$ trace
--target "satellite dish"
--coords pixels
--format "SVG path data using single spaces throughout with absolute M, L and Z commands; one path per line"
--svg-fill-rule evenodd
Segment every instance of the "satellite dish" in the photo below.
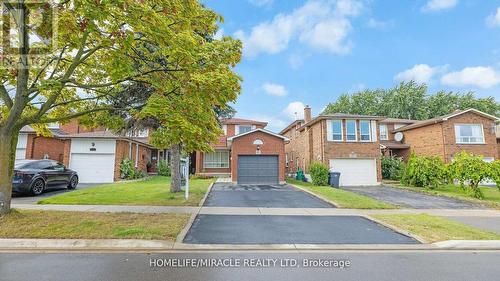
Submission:
M 403 140 L 404 136 L 402 132 L 398 132 L 394 135 L 394 139 L 399 142 L 401 142 Z

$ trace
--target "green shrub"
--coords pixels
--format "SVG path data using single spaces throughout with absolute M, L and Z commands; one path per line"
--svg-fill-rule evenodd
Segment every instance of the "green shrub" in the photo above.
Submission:
M 447 169 L 441 158 L 436 156 L 430 157 L 425 157 L 417 156 L 412 153 L 408 161 L 403 170 L 401 178 L 401 183 L 412 186 L 430 188 L 434 188 L 438 186 L 443 184 L 447 179 Z
M 157 169 L 158 175 L 163 176 L 171 176 L 170 166 L 168 165 L 166 161 L 162 160 L 159 160 L 158 164 L 158 168 Z
M 499 191 L 500 191 L 500 160 L 496 160 L 491 163 L 490 162 L 490 167 L 489 172 L 490 170 L 490 174 L 489 178 L 496 183 L 496 185 Z
M 143 178 L 147 176 L 146 172 L 141 170 L 135 169 L 133 161 L 130 159 L 127 158 L 123 159 L 120 165 L 120 170 L 121 178 L 124 179 L 129 180 Z
M 399 158 L 392 156 L 382 156 L 381 160 L 382 174 L 383 179 L 398 180 L 400 180 L 404 167 L 404 163 L 401 158 Z
M 329 170 L 328 168 L 325 164 L 317 162 L 316 163 L 312 163 L 309 169 L 312 179 L 312 181 L 313 185 L 320 186 L 326 186 L 328 185 L 329 175 Z
M 453 162 L 449 166 L 451 176 L 459 182 L 462 189 L 466 189 L 465 188 L 466 183 L 473 192 L 474 197 L 481 199 L 484 197 L 479 187 L 480 182 L 490 177 L 491 173 L 490 164 L 484 161 L 482 156 L 475 156 L 472 154 L 462 151 L 454 156 Z
M 134 165 L 131 159 L 125 158 L 124 158 L 121 163 L 120 166 L 120 170 L 121 178 L 124 179 L 132 179 L 134 178 L 135 170 Z

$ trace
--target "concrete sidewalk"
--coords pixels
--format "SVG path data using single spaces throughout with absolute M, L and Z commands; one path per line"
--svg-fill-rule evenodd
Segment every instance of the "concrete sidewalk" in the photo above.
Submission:
M 25 204 L 13 204 L 12 208 L 23 210 L 41 210 L 64 211 L 87 212 L 120 212 L 143 213 L 174 213 L 197 214 L 228 215 L 295 215 L 302 216 L 306 215 L 313 216 L 331 216 L 340 215 L 344 216 L 349 215 L 357 216 L 383 214 L 426 214 L 447 217 L 500 217 L 500 210 L 484 209 L 352 209 L 330 208 L 274 208 L 252 207 L 187 207 L 165 206 L 142 206 L 108 205 L 47 205 Z

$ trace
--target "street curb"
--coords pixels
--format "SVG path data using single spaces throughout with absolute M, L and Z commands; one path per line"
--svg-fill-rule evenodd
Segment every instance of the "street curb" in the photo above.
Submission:
M 367 215 L 360 215 L 363 217 L 374 222 L 392 230 L 398 233 L 409 237 L 414 239 L 423 244 L 427 244 L 429 242 L 427 241 L 421 237 L 408 231 L 403 229 L 387 223 L 372 217 L 373 216 Z
M 454 240 L 438 242 L 430 244 L 189 244 L 159 240 L 110 239 L 0 239 L 0 252 L 4 252 L 21 251 L 25 252 L 36 251 L 70 251 L 74 252 L 105 251 L 121 251 L 128 252 L 132 251 L 161 252 L 184 251 L 188 252 L 205 251 L 224 251 L 228 252 L 235 251 L 322 251 L 332 250 L 363 251 L 393 251 L 446 250 L 500 250 L 500 240 Z
M 287 184 L 292 186 L 315 197 L 327 203 L 332 205 L 337 208 L 342 208 L 339 204 L 324 197 L 320 195 L 318 195 L 308 190 L 294 184 L 288 183 Z

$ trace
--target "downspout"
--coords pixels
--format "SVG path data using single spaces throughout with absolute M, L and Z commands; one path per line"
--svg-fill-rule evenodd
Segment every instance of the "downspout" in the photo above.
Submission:
M 445 122 L 442 122 L 441 125 L 441 130 L 443 145 L 443 160 L 446 164 L 447 161 L 446 160 L 446 141 L 444 132 L 443 123 Z

